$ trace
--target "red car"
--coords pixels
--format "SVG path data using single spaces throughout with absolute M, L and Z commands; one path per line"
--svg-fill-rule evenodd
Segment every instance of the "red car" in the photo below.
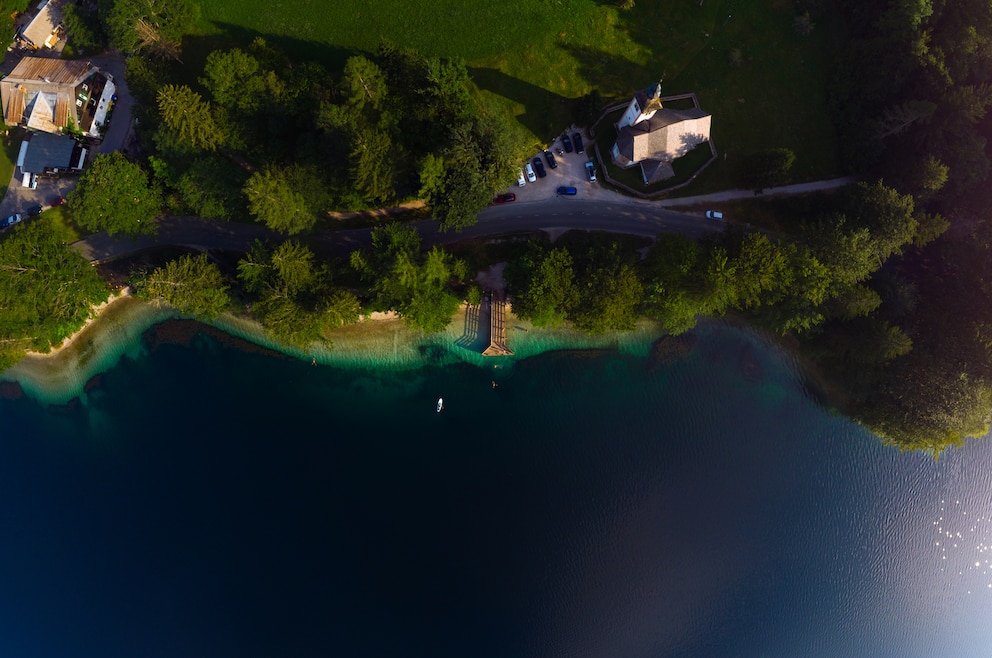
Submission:
M 512 202 L 516 200 L 516 195 L 513 193 L 507 193 L 505 194 L 501 194 L 496 196 L 493 203 L 498 204 Z
M 67 202 L 63 196 L 58 196 L 51 199 L 50 206 L 60 206 L 65 204 Z

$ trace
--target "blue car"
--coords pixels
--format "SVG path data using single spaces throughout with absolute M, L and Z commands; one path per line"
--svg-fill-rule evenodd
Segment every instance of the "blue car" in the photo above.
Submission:
M 565 186 L 559 186 L 557 189 L 557 195 L 577 195 L 577 190 L 575 187 Z
M 14 225 L 22 221 L 23 217 L 19 212 L 8 217 L 0 222 L 0 228 L 6 228 Z

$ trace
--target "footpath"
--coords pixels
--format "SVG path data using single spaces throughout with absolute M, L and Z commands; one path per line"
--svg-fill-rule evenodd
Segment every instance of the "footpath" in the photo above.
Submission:
M 708 194 L 652 201 L 647 203 L 664 207 L 678 207 L 691 206 L 765 197 L 805 194 L 815 192 L 833 190 L 857 182 L 852 176 L 831 179 L 798 184 L 767 188 L 760 191 L 739 189 L 729 190 Z

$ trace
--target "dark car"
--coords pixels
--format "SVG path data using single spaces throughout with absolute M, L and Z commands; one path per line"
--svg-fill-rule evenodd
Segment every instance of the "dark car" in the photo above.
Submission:
M 569 153 L 573 152 L 573 148 L 571 140 L 567 134 L 563 134 L 561 139 L 565 152 Z
M 41 205 L 35 205 L 28 208 L 26 212 L 28 216 L 36 216 L 42 213 L 43 209 Z
M 580 133 L 577 132 L 573 134 L 572 139 L 575 148 L 575 152 L 579 154 L 584 153 L 583 143 L 582 138 Z
M 572 196 L 577 194 L 577 190 L 575 187 L 567 186 L 559 186 L 557 189 L 557 194 L 560 195 Z
M 500 194 L 495 197 L 493 203 L 498 204 L 512 202 L 516 200 L 516 195 L 513 193 L 506 193 L 504 194 Z
M 539 178 L 546 177 L 546 172 L 543 164 L 539 158 L 535 157 L 532 161 L 533 166 Z
M 558 165 L 556 160 L 553 154 L 549 151 L 545 149 L 544 154 L 547 161 L 548 165 L 551 169 L 556 169 Z
M 60 206 L 66 204 L 66 199 L 62 196 L 52 197 L 50 204 L 52 206 Z

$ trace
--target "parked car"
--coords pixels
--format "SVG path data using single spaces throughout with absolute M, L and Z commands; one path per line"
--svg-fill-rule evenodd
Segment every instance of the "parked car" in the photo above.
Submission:
M 22 221 L 23 218 L 21 214 L 17 213 L 10 216 L 5 219 L 0 223 L 0 227 L 4 228 L 12 226 Z
M 580 154 L 584 153 L 583 143 L 582 138 L 580 133 L 577 132 L 573 134 L 572 139 L 576 153 Z
M 531 163 L 527 163 L 525 166 L 526 175 L 529 182 L 533 183 L 537 180 L 534 169 Z
M 573 152 L 573 146 L 571 140 L 567 134 L 563 134 L 561 138 L 562 144 L 565 152 L 569 153 Z
M 495 197 L 493 203 L 497 204 L 501 204 L 515 201 L 517 196 L 513 193 L 506 193 L 504 194 L 500 194 Z
M 524 187 L 526 183 L 525 175 L 523 170 L 518 171 L 518 176 L 517 183 L 519 187 Z
M 723 213 L 716 211 L 706 211 L 705 216 L 710 219 L 723 219 Z
M 553 154 L 549 151 L 545 149 L 544 154 L 547 161 L 548 165 L 551 169 L 556 169 L 558 165 L 556 160 Z
M 543 178 L 547 175 L 543 164 L 539 158 L 535 157 L 532 161 L 533 166 L 536 171 L 538 177 Z
M 575 187 L 565 186 L 559 186 L 557 189 L 557 195 L 577 195 L 577 190 Z
M 52 206 L 60 206 L 66 204 L 66 199 L 62 196 L 56 196 L 51 199 L 50 204 Z
M 28 216 L 36 216 L 42 213 L 43 209 L 41 205 L 35 205 L 28 208 L 26 212 Z
M 596 182 L 597 179 L 596 176 L 594 163 L 590 161 L 585 162 L 585 167 L 587 174 L 588 180 L 591 182 Z

